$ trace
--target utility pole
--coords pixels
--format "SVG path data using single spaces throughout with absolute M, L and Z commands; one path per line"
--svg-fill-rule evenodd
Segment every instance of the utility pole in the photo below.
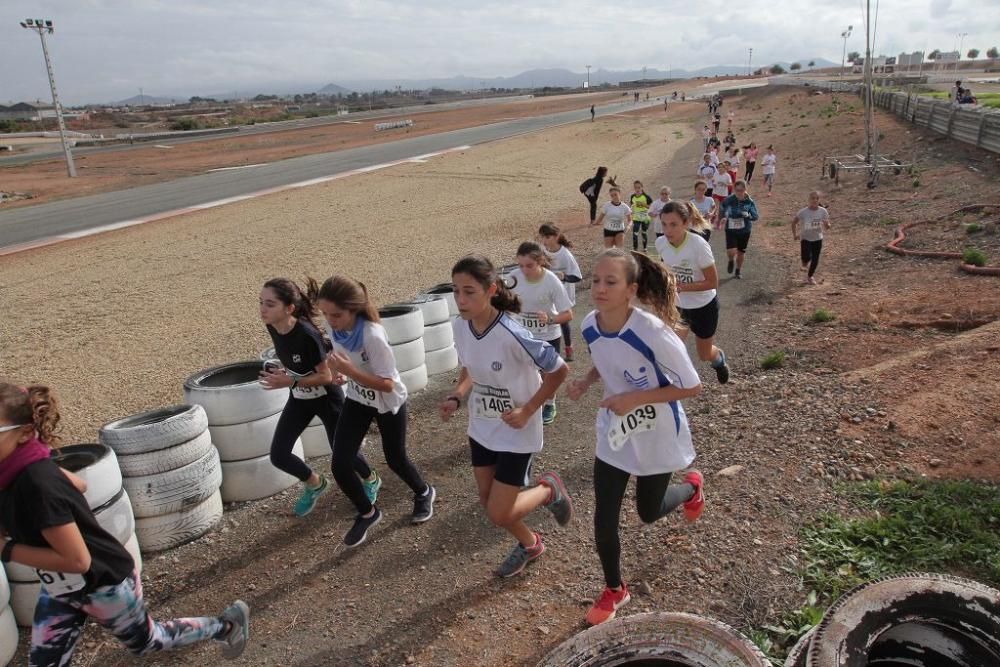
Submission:
M 70 147 L 67 141 L 65 124 L 63 118 L 61 105 L 59 101 L 51 62 L 46 43 L 45 35 L 55 33 L 52 20 L 33 19 L 29 18 L 20 23 L 21 27 L 35 31 L 39 34 L 45 62 L 62 145 L 67 166 L 68 176 L 73 179 L 77 175 Z
M 751 74 L 751 68 L 752 52 L 753 50 L 751 46 L 749 49 L 748 47 L 748 55 L 747 74 L 748 78 Z
M 846 44 L 847 38 L 851 35 L 853 27 L 849 25 L 847 29 L 842 32 L 841 35 L 843 41 L 842 64 L 840 74 L 841 80 L 844 76 L 844 71 L 846 63 Z
M 961 54 L 963 46 L 964 38 L 969 33 L 959 33 L 959 45 L 957 53 L 958 57 L 956 61 L 956 65 L 955 70 L 957 75 L 961 58 Z
M 144 106 L 144 99 L 143 88 L 141 87 L 139 88 L 140 96 L 140 106 Z
M 590 72 L 592 65 L 586 65 L 587 73 L 587 86 L 588 92 L 590 89 Z

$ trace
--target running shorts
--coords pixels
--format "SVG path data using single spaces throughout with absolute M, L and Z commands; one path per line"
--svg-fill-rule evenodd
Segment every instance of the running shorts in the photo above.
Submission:
M 693 309 L 679 309 L 681 318 L 684 323 L 697 338 L 702 339 L 706 339 L 713 338 L 717 330 L 720 309 L 718 298 L 716 297 L 709 303 L 702 307 Z
M 725 245 L 727 250 L 735 248 L 741 253 L 745 253 L 747 249 L 751 234 L 750 231 L 740 232 L 734 230 L 726 229 L 725 232 Z
M 495 466 L 494 479 L 499 482 L 520 488 L 526 486 L 530 483 L 530 476 L 533 454 L 490 450 L 473 439 L 469 437 L 472 467 Z

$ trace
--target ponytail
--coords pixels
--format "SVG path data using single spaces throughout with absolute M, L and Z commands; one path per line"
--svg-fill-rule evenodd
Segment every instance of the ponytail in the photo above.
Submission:
M 499 276 L 492 262 L 483 255 L 470 255 L 459 260 L 452 268 L 451 275 L 462 274 L 470 276 L 482 287 L 484 291 L 488 291 L 490 285 L 496 285 L 496 292 L 491 299 L 491 306 L 502 312 L 519 313 L 521 309 L 521 302 L 518 296 L 511 291 L 516 284 L 516 279 L 510 277 L 515 282 L 508 286 L 503 276 Z
M 57 444 L 61 438 L 55 433 L 61 418 L 59 412 L 59 402 L 48 387 L 43 385 L 30 385 L 26 388 L 10 383 L 0 382 L 0 415 L 13 424 L 33 426 L 37 438 L 44 443 L 51 445 Z
M 549 237 L 556 236 L 558 244 L 567 248 L 573 248 L 572 244 L 560 230 L 557 225 L 549 223 L 545 223 L 540 226 L 538 233 L 544 237 Z
M 321 299 L 335 304 L 340 308 L 361 316 L 371 322 L 376 323 L 380 322 L 378 310 L 370 300 L 366 287 L 362 282 L 343 276 L 333 276 L 324 281 L 323 285 L 318 287 L 315 280 L 309 278 L 308 298 L 312 304 Z
M 620 248 L 610 248 L 600 253 L 595 260 L 595 264 L 606 258 L 618 260 L 624 263 L 626 283 L 637 285 L 636 298 L 642 303 L 650 307 L 655 314 L 671 329 L 676 328 L 681 319 L 676 306 L 676 277 L 666 265 L 655 262 L 644 254 L 626 251 Z
M 304 319 L 315 325 L 314 318 L 316 313 L 312 301 L 302 289 L 292 280 L 285 278 L 274 278 L 267 281 L 263 287 L 271 289 L 279 300 L 287 306 L 293 306 L 292 315 L 298 319 Z M 316 281 L 307 277 L 307 289 L 311 290 Z

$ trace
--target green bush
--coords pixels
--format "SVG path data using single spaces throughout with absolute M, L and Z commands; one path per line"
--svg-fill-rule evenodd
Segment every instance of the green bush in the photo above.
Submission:
M 987 263 L 988 259 L 985 253 L 978 249 L 969 247 L 965 249 L 962 254 L 962 259 L 963 263 L 979 267 L 984 267 Z
M 170 129 L 176 131 L 188 131 L 200 129 L 200 123 L 196 120 L 192 118 L 178 118 L 170 124 Z
M 920 187 L 921 183 L 919 179 L 915 178 L 912 183 L 912 186 L 915 188 Z
M 809 318 L 810 322 L 815 323 L 823 323 L 830 322 L 836 319 L 836 315 L 830 310 L 821 307 L 815 310 Z
M 785 359 L 785 355 L 784 351 L 777 350 L 771 352 L 762 358 L 760 364 L 762 369 L 768 370 L 780 368 L 783 366 Z
M 965 226 L 965 232 L 968 234 L 974 234 L 980 232 L 983 228 L 977 223 L 970 223 Z

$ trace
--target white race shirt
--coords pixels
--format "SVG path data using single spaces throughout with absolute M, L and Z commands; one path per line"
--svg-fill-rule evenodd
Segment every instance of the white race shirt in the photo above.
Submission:
M 823 223 L 829 220 L 828 210 L 821 206 L 815 210 L 806 207 L 799 210 L 796 216 L 801 226 L 800 235 L 800 239 L 807 241 L 818 241 L 823 239 Z
M 326 324 L 327 334 L 333 344 L 333 350 L 347 355 L 355 366 L 365 372 L 381 378 L 391 378 L 393 382 L 393 391 L 383 392 L 361 385 L 350 379 L 343 386 L 346 398 L 377 409 L 379 413 L 396 413 L 407 399 L 407 391 L 401 380 L 395 364 L 395 360 L 383 326 L 366 320 L 364 324 L 362 347 L 353 353 L 335 341 L 330 327 Z
M 715 175 L 713 189 L 713 196 L 718 195 L 726 196 L 730 194 L 729 189 L 732 185 L 732 179 L 728 172 L 721 170 Z
M 631 214 L 631 208 L 623 202 L 616 205 L 611 202 L 606 202 L 601 209 L 604 214 L 603 225 L 605 230 L 623 232 L 625 229 L 625 220 L 627 215 Z
M 691 198 L 690 201 L 707 221 L 708 220 L 710 213 L 714 204 L 714 200 L 710 197 L 704 196 L 701 202 L 697 201 L 695 198 Z
M 656 239 L 656 247 L 664 263 L 669 266 L 676 276 L 678 283 L 692 283 L 704 280 L 703 270 L 714 265 L 714 258 L 710 244 L 701 235 L 688 231 L 679 247 L 672 246 L 665 236 Z M 708 304 L 716 297 L 717 291 L 713 289 L 695 292 L 677 292 L 677 307 L 684 309 L 698 309 Z
M 550 270 L 555 273 L 561 273 L 567 277 L 574 277 L 582 279 L 582 273 L 575 257 L 567 247 L 560 245 L 559 249 L 555 252 L 551 253 L 547 250 L 544 251 L 550 262 Z M 576 305 L 576 283 L 567 282 L 563 282 L 563 286 L 572 305 Z
M 706 165 L 702 163 L 697 171 L 698 179 L 705 181 L 708 186 L 712 187 L 716 175 L 718 171 L 716 167 L 712 164 Z
M 542 384 L 540 372 L 554 372 L 565 363 L 552 346 L 535 338 L 506 313 L 501 313 L 482 334 L 475 334 L 471 322 L 460 318 L 453 321 L 452 326 L 460 363 L 467 371 L 473 383 L 473 389 L 467 397 L 469 416 L 468 436 L 491 451 L 532 453 L 542 450 L 543 434 L 541 410 L 535 412 L 523 428 L 515 429 L 507 425 L 500 417 L 502 412 L 524 405 L 533 397 Z
M 662 226 L 662 222 L 660 219 L 660 214 L 663 208 L 670 200 L 664 201 L 660 198 L 656 198 L 650 206 L 649 211 L 653 224 L 653 229 L 654 235 L 659 234 L 663 234 Z
M 763 172 L 766 176 L 766 174 L 775 174 L 775 166 L 777 158 L 775 154 L 766 154 L 761 160 L 763 167 Z
M 512 316 L 537 339 L 547 341 L 558 340 L 561 336 L 561 326 L 551 322 L 552 317 L 561 312 L 571 309 L 572 304 L 562 282 L 552 271 L 544 268 L 541 279 L 531 282 L 519 268 L 509 274 L 517 281 L 512 291 L 521 298 L 521 313 Z M 537 312 L 544 312 L 549 316 L 548 323 L 543 325 L 537 316 Z
M 624 393 L 668 386 L 687 388 L 699 386 L 700 380 L 679 337 L 657 317 L 635 307 L 620 332 L 605 334 L 598 329 L 595 311 L 588 314 L 582 324 L 582 335 L 588 344 L 593 363 L 603 381 L 605 398 Z M 643 405 L 620 419 L 606 408 L 599 408 L 596 420 L 597 440 L 596 457 L 632 475 L 652 475 L 681 470 L 693 462 L 695 455 L 687 419 L 680 402 Z

